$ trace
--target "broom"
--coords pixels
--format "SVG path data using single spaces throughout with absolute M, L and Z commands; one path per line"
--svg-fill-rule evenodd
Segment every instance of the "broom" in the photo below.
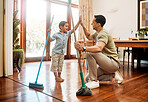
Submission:
M 39 84 L 37 83 L 40 71 L 43 59 L 44 55 L 44 54 L 48 40 L 49 39 L 50 31 L 48 31 L 48 35 L 47 38 L 43 52 L 42 58 L 40 63 L 37 75 L 35 83 L 29 83 L 29 87 L 33 88 L 37 88 L 42 89 L 44 88 L 43 84 Z M 50 30 L 53 22 L 54 17 L 53 15 L 52 20 L 50 26 Z
M 82 85 L 81 87 L 76 93 L 77 96 L 89 96 L 93 93 L 92 92 L 90 89 L 91 88 L 88 88 L 85 84 L 83 76 L 82 68 L 81 67 L 80 56 L 78 50 L 77 51 L 77 55 L 78 61 L 80 72 L 81 81 Z M 76 37 L 74 25 L 72 13 L 71 4 L 71 0 L 67 0 L 69 1 L 69 7 L 71 11 L 71 16 L 72 24 L 74 32 L 74 33 L 75 43 L 76 41 Z

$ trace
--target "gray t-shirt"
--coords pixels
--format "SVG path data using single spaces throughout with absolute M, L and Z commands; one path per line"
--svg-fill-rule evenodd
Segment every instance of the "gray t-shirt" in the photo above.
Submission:
M 65 53 L 66 51 L 68 38 L 71 34 L 71 29 L 70 31 L 66 31 L 68 32 L 63 34 L 60 32 L 55 33 L 52 37 L 51 36 L 52 41 L 56 40 L 56 42 L 52 50 L 53 52 L 58 53 Z

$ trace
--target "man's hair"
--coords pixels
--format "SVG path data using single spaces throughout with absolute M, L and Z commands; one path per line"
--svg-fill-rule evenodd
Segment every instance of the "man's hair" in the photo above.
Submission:
M 106 22 L 106 18 L 102 15 L 95 15 L 93 16 L 97 19 L 95 20 L 96 22 L 101 24 L 101 27 L 103 27 Z
M 64 25 L 68 22 L 64 21 L 61 21 L 59 24 L 59 29 L 61 25 L 63 28 L 64 26 Z

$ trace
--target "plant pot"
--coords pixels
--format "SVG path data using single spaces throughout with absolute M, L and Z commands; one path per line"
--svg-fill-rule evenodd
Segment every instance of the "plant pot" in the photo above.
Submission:
M 144 34 L 141 34 L 139 37 L 139 39 L 144 39 Z
M 24 50 L 22 49 L 13 49 L 13 68 L 18 68 L 16 69 L 20 72 L 22 70 L 22 66 L 24 62 L 24 57 L 25 59 L 24 54 Z

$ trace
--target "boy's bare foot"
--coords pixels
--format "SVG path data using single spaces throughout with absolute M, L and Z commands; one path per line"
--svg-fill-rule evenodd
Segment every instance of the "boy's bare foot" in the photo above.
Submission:
M 59 78 L 64 81 L 64 79 L 60 77 Z
M 65 80 L 63 79 L 58 77 L 58 78 L 55 79 L 57 83 L 58 82 L 63 82 Z

